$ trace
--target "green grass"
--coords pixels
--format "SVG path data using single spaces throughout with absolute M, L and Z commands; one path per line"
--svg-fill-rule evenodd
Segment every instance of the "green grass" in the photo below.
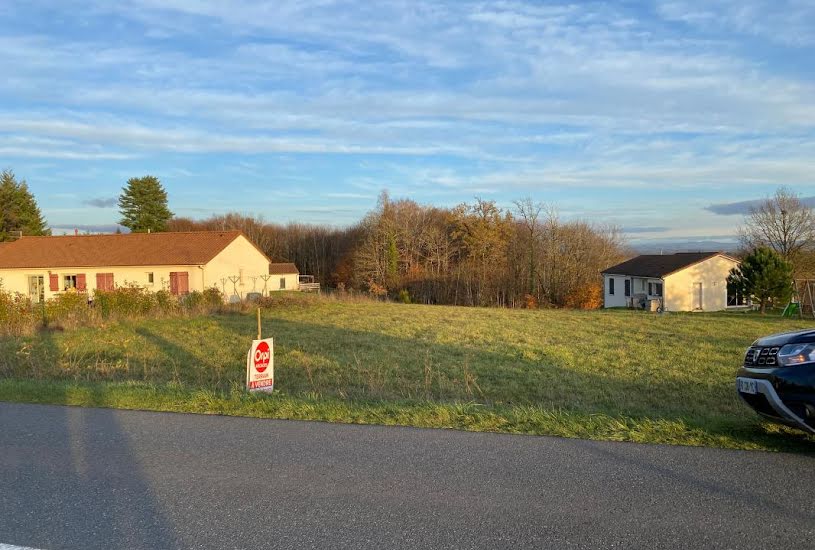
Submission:
M 387 424 L 752 449 L 815 452 L 815 439 L 793 430 L 765 423 L 740 402 L 734 391 L 734 373 L 746 347 L 756 336 L 815 325 L 811 322 L 743 314 L 678 314 L 656 315 L 627 311 L 506 310 L 338 301 L 308 297 L 286 297 L 264 312 L 264 334 L 275 338 L 275 395 L 247 395 L 243 390 L 246 349 L 256 330 L 254 316 L 237 314 L 210 317 L 119 322 L 107 326 L 0 340 L 0 400 L 380 424 Z

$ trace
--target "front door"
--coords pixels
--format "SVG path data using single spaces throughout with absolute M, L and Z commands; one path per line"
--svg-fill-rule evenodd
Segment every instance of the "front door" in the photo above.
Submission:
M 703 286 L 701 282 L 697 282 L 699 283 L 694 283 L 693 296 L 694 303 L 693 305 L 695 310 L 703 310 Z
M 45 293 L 44 276 L 28 276 L 29 296 L 32 303 L 40 303 L 44 301 L 45 297 Z

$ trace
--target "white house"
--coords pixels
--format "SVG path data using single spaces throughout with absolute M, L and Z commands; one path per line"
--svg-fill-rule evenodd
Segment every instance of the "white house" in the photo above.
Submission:
M 244 299 L 248 293 L 297 288 L 298 273 L 293 264 L 271 264 L 269 258 L 239 231 L 201 231 L 197 232 L 146 233 L 40 237 L 24 237 L 0 246 L 0 280 L 3 290 L 25 294 L 37 303 L 65 291 L 86 292 L 90 298 L 97 289 L 104 290 L 123 285 L 136 285 L 152 290 L 164 289 L 178 295 L 213 287 L 218 288 L 228 297 L 237 295 Z
M 665 255 L 642 255 L 608 268 L 602 272 L 604 279 L 604 308 L 625 307 L 662 308 L 666 311 L 716 311 L 746 306 L 747 300 L 726 283 L 731 269 L 739 265 L 738 260 L 721 252 L 697 252 Z

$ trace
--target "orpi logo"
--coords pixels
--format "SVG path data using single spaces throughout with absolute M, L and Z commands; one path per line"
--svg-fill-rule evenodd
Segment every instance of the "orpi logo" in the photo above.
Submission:
M 266 342 L 260 342 L 256 347 L 253 359 L 255 370 L 259 373 L 266 371 L 270 363 L 271 354 L 269 346 Z

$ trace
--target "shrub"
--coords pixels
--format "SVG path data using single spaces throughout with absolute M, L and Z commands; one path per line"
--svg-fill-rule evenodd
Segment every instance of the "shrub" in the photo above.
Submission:
M 224 301 L 224 297 L 221 291 L 214 287 L 210 287 L 203 291 L 203 299 L 204 305 L 208 308 L 212 310 L 216 310 L 222 306 Z
M 156 303 L 157 311 L 165 315 L 173 312 L 177 309 L 178 303 L 178 299 L 168 291 L 163 289 L 155 292 L 154 296 Z
M 134 285 L 125 285 L 106 291 L 97 290 L 94 297 L 94 303 L 101 316 L 106 319 L 111 318 L 134 318 L 146 316 L 157 311 L 157 295 L 141 287 Z
M 523 307 L 527 309 L 536 309 L 540 306 L 538 300 L 533 294 L 525 294 L 523 298 Z
M 0 335 L 20 336 L 32 333 L 38 321 L 38 316 L 35 312 L 31 302 L 29 298 L 19 293 L 11 293 L 0 289 Z
M 564 305 L 569 308 L 582 309 L 596 309 L 602 307 L 603 295 L 603 289 L 600 283 L 597 282 L 580 286 L 572 290 L 566 297 Z
M 408 290 L 407 289 L 403 289 L 399 291 L 398 296 L 398 301 L 405 304 L 410 304 L 411 302 L 412 304 L 410 295 Z
M 91 324 L 95 316 L 95 312 L 88 306 L 88 298 L 87 294 L 74 291 L 62 293 L 51 299 L 46 301 L 44 308 L 45 312 L 43 325 L 57 322 L 64 327 L 74 327 Z

